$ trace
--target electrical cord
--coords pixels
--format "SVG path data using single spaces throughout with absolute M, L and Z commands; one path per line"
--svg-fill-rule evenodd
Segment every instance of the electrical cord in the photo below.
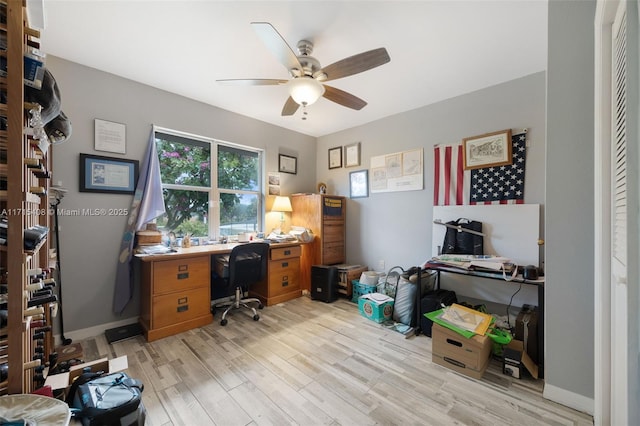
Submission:
M 522 283 L 520 283 L 519 286 L 518 290 L 513 293 L 511 297 L 506 311 L 507 315 L 507 322 L 509 329 L 510 330 L 511 330 L 510 319 L 510 313 L 509 313 L 512 303 L 513 299 L 517 293 L 519 293 L 522 288 Z

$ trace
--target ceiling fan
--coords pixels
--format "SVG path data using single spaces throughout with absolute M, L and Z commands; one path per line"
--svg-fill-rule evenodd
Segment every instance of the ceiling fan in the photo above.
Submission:
M 390 58 L 385 48 L 374 49 L 343 59 L 325 67 L 321 67 L 319 61 L 311 56 L 313 49 L 313 43 L 307 40 L 302 40 L 297 43 L 298 55 L 294 53 L 292 49 L 274 27 L 269 22 L 252 22 L 251 25 L 268 48 L 288 70 L 292 78 L 288 80 L 280 79 L 228 79 L 216 80 L 220 83 L 240 85 L 279 85 L 290 84 L 290 96 L 286 101 L 282 110 L 281 116 L 292 116 L 300 106 L 305 107 L 312 104 L 321 96 L 336 103 L 355 110 L 359 110 L 366 106 L 367 102 L 347 92 L 325 84 L 325 82 L 357 74 L 389 62 Z

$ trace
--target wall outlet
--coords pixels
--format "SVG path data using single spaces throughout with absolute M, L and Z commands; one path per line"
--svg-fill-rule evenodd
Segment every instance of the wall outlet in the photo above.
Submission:
M 384 271 L 385 269 L 385 261 L 383 260 L 379 260 L 377 270 L 380 271 Z

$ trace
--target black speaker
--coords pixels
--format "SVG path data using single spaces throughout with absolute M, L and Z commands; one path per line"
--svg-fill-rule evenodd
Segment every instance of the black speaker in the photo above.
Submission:
M 334 266 L 320 265 L 315 265 L 311 267 L 311 300 L 318 300 L 329 303 L 335 301 L 338 295 L 338 268 Z

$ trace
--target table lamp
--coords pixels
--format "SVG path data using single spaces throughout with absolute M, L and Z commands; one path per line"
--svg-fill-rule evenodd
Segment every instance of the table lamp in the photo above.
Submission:
M 292 212 L 292 207 L 288 196 L 276 196 L 276 197 L 271 210 L 273 212 L 281 212 L 281 217 L 280 221 L 281 223 L 280 228 L 282 229 L 285 220 L 284 217 L 284 212 Z

